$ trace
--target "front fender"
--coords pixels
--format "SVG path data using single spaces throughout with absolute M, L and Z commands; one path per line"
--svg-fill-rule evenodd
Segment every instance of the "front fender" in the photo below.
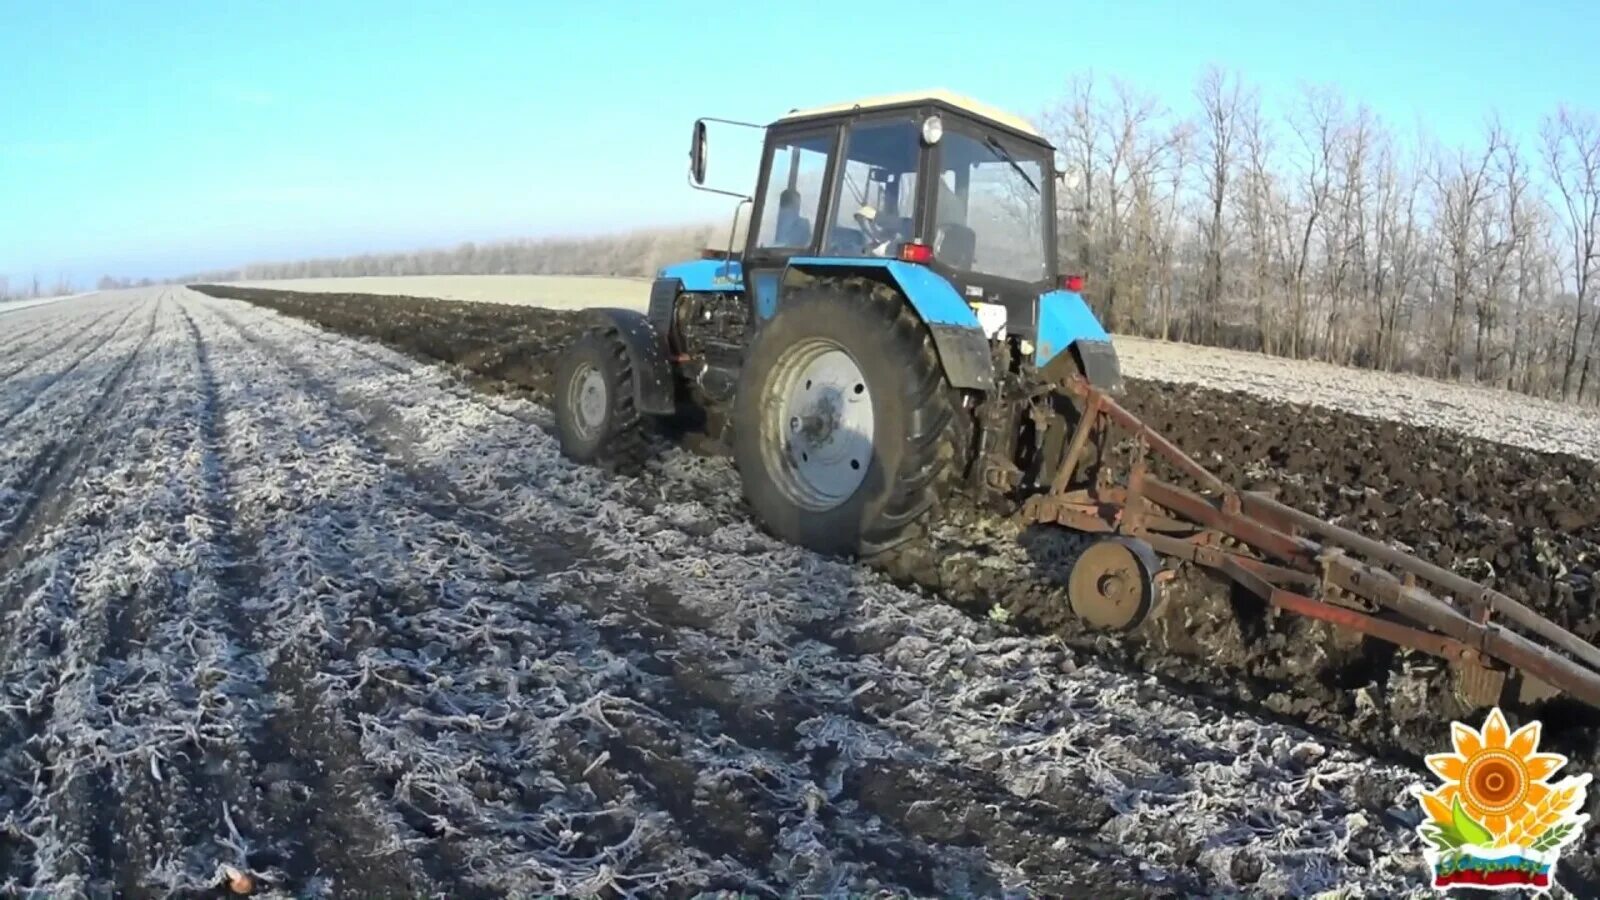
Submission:
M 948 281 L 925 266 L 888 259 L 849 257 L 796 257 L 789 261 L 788 268 L 809 274 L 838 277 L 852 272 L 886 273 L 929 329 L 948 381 L 955 388 L 994 391 L 996 382 L 989 344 L 975 313 Z
M 588 311 L 611 327 L 627 348 L 631 365 L 636 408 L 642 413 L 656 415 L 670 415 L 676 411 L 672 370 L 666 354 L 666 340 L 652 325 L 645 315 L 633 310 L 614 308 L 596 308 Z

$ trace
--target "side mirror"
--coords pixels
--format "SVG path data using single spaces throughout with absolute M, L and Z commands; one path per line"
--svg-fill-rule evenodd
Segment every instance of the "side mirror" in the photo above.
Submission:
M 690 175 L 693 182 L 697 185 L 703 185 L 706 177 L 707 137 L 707 128 L 704 120 L 698 120 L 694 123 L 690 154 Z

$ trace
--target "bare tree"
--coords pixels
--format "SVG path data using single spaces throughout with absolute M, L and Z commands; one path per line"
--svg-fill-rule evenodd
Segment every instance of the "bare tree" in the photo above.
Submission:
M 1459 378 L 1461 374 L 1461 355 L 1466 303 L 1481 258 L 1475 240 L 1491 188 L 1491 166 L 1500 148 L 1501 134 L 1497 127 L 1489 130 L 1482 152 L 1470 154 L 1462 150 L 1440 157 L 1429 175 L 1434 189 L 1435 219 L 1449 265 L 1450 315 L 1448 331 L 1444 340 L 1444 371 L 1450 377 Z
M 1294 241 L 1286 255 L 1290 264 L 1286 273 L 1291 303 L 1289 356 L 1301 359 L 1305 354 L 1308 293 L 1306 280 L 1312 247 L 1311 240 L 1325 209 L 1331 191 L 1333 157 L 1339 137 L 1342 100 L 1332 89 L 1312 87 L 1302 92 L 1302 106 L 1291 119 L 1291 125 L 1300 145 L 1298 180 L 1300 190 L 1299 209 L 1285 215 L 1286 219 L 1298 214 L 1297 226 L 1286 237 Z
M 1273 309 L 1277 305 L 1269 301 L 1268 284 L 1280 282 L 1274 273 L 1282 260 L 1276 255 L 1284 240 L 1280 230 L 1285 221 L 1274 213 L 1278 189 L 1272 169 L 1272 140 L 1258 95 L 1252 95 L 1240 111 L 1240 133 L 1244 154 L 1241 190 L 1237 192 L 1240 218 L 1248 239 L 1251 265 L 1244 299 L 1255 312 L 1254 323 L 1261 349 L 1269 353 L 1279 352 Z
M 1565 262 L 1574 291 L 1572 330 L 1561 378 L 1562 398 L 1573 399 L 1573 374 L 1578 362 L 1584 326 L 1589 316 L 1597 258 L 1600 253 L 1600 124 L 1592 113 L 1577 113 L 1563 107 L 1543 125 L 1544 159 L 1548 176 L 1555 187 L 1563 216 L 1561 223 Z M 1583 398 L 1595 350 L 1596 332 L 1592 326 L 1577 385 L 1577 399 Z
M 1527 207 L 1528 173 L 1520 151 L 1513 141 L 1492 137 L 1503 132 L 1496 122 L 1491 128 L 1489 142 L 1499 144 L 1493 180 L 1496 195 L 1491 202 L 1491 209 L 1480 221 L 1479 249 L 1485 259 L 1485 276 L 1476 307 L 1476 328 L 1473 369 L 1476 381 L 1494 381 L 1500 361 L 1512 350 L 1508 347 L 1498 347 L 1495 332 L 1500 325 L 1504 293 L 1507 289 L 1508 271 L 1520 247 L 1527 243 L 1529 220 Z
M 1238 140 L 1239 112 L 1246 99 L 1238 75 L 1231 76 L 1213 65 L 1202 73 L 1195 92 L 1202 109 L 1203 163 L 1209 217 L 1202 226 L 1206 252 L 1201 300 L 1203 321 L 1207 324 L 1199 336 L 1202 341 L 1217 341 L 1224 286 L 1224 257 L 1227 238 L 1224 226 L 1224 213 L 1230 180 L 1235 165 L 1234 156 Z

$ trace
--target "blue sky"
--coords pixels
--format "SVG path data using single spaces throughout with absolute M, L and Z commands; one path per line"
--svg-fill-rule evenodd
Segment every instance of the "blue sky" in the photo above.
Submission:
M 1592 9 L 1581 3 L 1275 3 L 865 2 L 719 3 L 543 2 L 109 3 L 0 1 L 0 274 L 91 280 L 103 273 L 158 276 L 243 262 L 727 218 L 730 202 L 689 190 L 683 176 L 689 124 L 700 114 L 767 122 L 791 108 L 922 87 L 944 86 L 1031 116 L 1055 100 L 1074 71 L 1119 77 L 1187 112 L 1196 74 L 1212 61 L 1236 70 L 1272 99 L 1292 97 L 1299 83 L 1334 84 L 1407 133 L 1420 121 L 1447 144 L 1472 139 L 1491 109 L 1531 142 L 1540 117 L 1561 102 L 1600 103 L 1600 57 L 1579 43 L 1592 33 Z M 747 187 L 755 133 L 713 132 L 712 181 Z M 894 23 L 874 38 L 873 23 Z

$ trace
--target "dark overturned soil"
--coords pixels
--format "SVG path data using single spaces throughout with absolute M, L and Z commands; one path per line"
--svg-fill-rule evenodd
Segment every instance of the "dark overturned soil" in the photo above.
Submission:
M 1600 635 L 1600 494 L 1594 490 L 1600 466 L 1571 455 L 1539 453 L 1421 427 L 1185 385 L 1134 381 L 1122 403 L 1224 480 L 1242 487 L 1269 490 L 1291 505 L 1406 548 L 1424 559 L 1491 584 L 1591 640 Z M 1450 674 L 1440 661 L 1288 615 L 1269 616 L 1254 599 L 1205 576 L 1187 574 L 1171 585 L 1163 614 L 1124 638 L 1083 632 L 1066 612 L 1058 577 L 1084 542 L 1055 530 L 1019 533 L 992 514 L 956 502 L 932 538 L 903 549 L 884 566 L 894 576 L 938 590 L 947 600 L 981 615 L 1001 606 L 1021 628 L 1058 630 L 1070 643 L 1259 712 L 1279 715 L 1363 744 L 1377 752 L 1407 755 L 1439 751 L 1448 718 L 1475 715 L 1452 696 Z M 558 351 L 595 321 L 590 314 L 527 307 L 360 294 L 310 294 L 233 287 L 195 286 L 207 294 L 249 301 L 343 333 L 376 339 L 420 358 L 453 364 L 480 390 L 520 393 L 548 403 Z M 1597 760 L 1593 711 L 1559 701 L 1527 711 L 1546 719 L 1546 742 L 1584 760 Z
M 213 296 L 245 300 L 343 333 L 373 338 L 424 360 L 455 365 L 478 388 L 492 392 L 521 393 L 548 404 L 554 377 L 554 360 L 561 350 L 593 323 L 593 316 L 582 311 L 566 312 L 503 304 L 442 301 L 429 298 L 359 294 L 312 294 L 228 286 L 196 285 L 192 288 Z

